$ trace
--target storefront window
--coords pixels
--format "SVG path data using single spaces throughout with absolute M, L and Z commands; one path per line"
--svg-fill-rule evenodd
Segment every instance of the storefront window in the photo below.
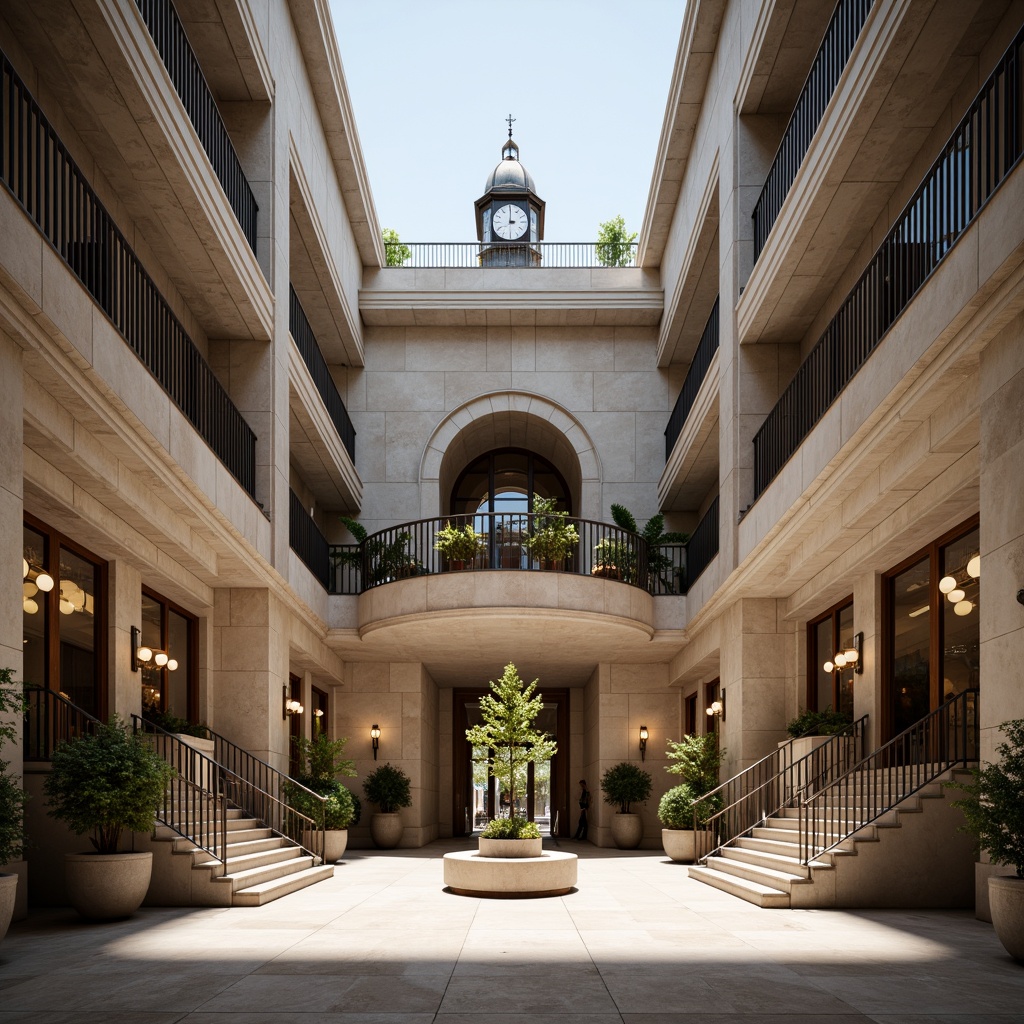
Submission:
M 141 630 L 143 644 L 151 649 L 163 651 L 168 655 L 167 665 L 161 667 L 156 665 L 155 659 L 141 665 L 142 705 L 144 714 L 151 716 L 161 714 L 184 719 L 193 723 L 197 721 L 194 692 L 194 660 L 193 655 L 195 618 L 155 592 L 144 588 L 142 596 Z
M 854 685 L 855 671 L 852 666 L 825 671 L 825 663 L 832 663 L 836 653 L 850 649 L 854 641 L 854 612 L 852 599 L 848 599 L 809 623 L 808 629 L 808 682 L 807 707 L 812 710 L 823 711 L 829 707 L 843 712 L 852 718 L 854 711 Z

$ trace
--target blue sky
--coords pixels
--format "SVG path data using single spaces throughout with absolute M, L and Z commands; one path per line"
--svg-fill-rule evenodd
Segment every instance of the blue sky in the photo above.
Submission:
M 404 242 L 470 241 L 475 238 L 473 207 L 508 135 L 504 118 L 511 113 L 522 159 L 547 205 L 545 241 L 593 241 L 600 222 L 621 213 L 631 231 L 640 229 L 686 0 L 516 0 L 515 4 L 462 0 L 331 0 L 337 36 L 380 224 L 398 230 Z

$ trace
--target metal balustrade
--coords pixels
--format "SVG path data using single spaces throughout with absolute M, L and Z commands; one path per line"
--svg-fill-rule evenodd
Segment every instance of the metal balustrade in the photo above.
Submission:
M 251 497 L 255 493 L 255 436 L 156 286 L 4 54 L 0 52 L 0 180 L 105 313 L 119 333 L 198 432 Z
M 26 684 L 23 689 L 27 706 L 24 721 L 24 761 L 50 761 L 53 750 L 60 744 L 85 735 L 91 735 L 101 721 L 54 690 Z
M 993 71 L 852 290 L 754 437 L 755 498 L 759 497 L 875 349 L 909 303 L 1020 160 L 1024 138 L 1022 65 L 1024 34 L 1022 29 Z
M 257 203 L 194 51 L 171 0 L 135 0 L 172 83 L 251 248 L 255 254 L 257 246 Z
M 589 268 L 635 266 L 637 243 L 600 243 L 541 242 L 504 245 L 495 243 L 465 242 L 399 243 L 385 243 L 387 266 L 414 268 Z
M 719 552 L 719 498 L 717 495 L 687 542 L 687 555 L 686 590 L 688 591 Z
M 295 492 L 290 489 L 289 518 L 289 533 L 290 547 L 310 570 L 325 589 L 329 588 L 331 578 L 329 546 L 325 538 Z
M 712 360 L 719 347 L 720 328 L 719 317 L 719 300 L 716 296 L 714 304 L 693 357 L 681 390 L 669 419 L 665 432 L 666 441 L 665 450 L 666 461 L 668 460 L 688 417 L 701 386 L 707 375 Z
M 349 415 L 294 289 L 289 287 L 289 322 L 290 332 L 339 437 L 353 462 L 355 458 L 355 431 Z
M 794 109 L 754 210 L 754 258 L 756 262 L 785 201 L 863 27 L 874 0 L 840 0 L 835 9 Z

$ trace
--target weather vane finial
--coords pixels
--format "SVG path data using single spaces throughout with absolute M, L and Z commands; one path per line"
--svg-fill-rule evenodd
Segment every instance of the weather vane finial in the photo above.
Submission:
M 513 134 L 512 127 L 512 123 L 516 120 L 511 114 L 505 119 L 508 123 L 508 133 L 510 140 Z

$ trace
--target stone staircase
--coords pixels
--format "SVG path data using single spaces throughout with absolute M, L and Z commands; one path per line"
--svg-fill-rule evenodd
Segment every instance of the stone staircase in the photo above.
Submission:
M 974 905 L 974 858 L 972 839 L 956 830 L 963 820 L 959 811 L 951 807 L 942 784 L 961 772 L 945 771 L 914 794 L 896 801 L 879 812 L 873 807 L 834 803 L 820 819 L 819 830 L 812 839 L 816 847 L 831 845 L 841 827 L 852 827 L 852 833 L 829 852 L 817 855 L 809 864 L 802 863 L 798 807 L 784 807 L 689 870 L 693 878 L 764 908 L 884 907 L 949 907 Z M 855 792 L 887 792 L 885 778 L 852 787 Z M 927 862 L 927 873 L 919 869 Z

